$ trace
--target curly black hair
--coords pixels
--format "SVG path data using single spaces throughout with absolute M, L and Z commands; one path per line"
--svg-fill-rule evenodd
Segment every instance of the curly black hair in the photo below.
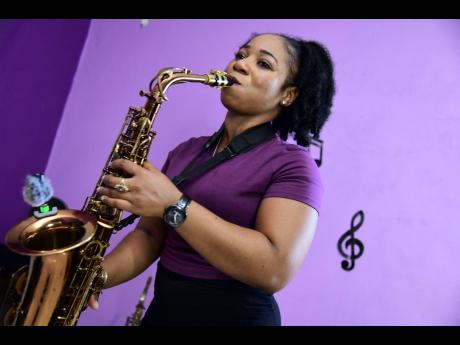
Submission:
M 282 140 L 286 141 L 290 133 L 294 133 L 294 139 L 298 145 L 309 147 L 312 138 L 319 139 L 320 132 L 331 113 L 332 101 L 336 90 L 334 76 L 334 65 L 329 52 L 323 45 L 315 41 L 307 41 L 300 38 L 278 33 L 271 33 L 284 38 L 289 56 L 290 74 L 283 87 L 295 86 L 299 93 L 296 99 L 290 106 L 283 108 L 272 122 L 273 128 Z M 262 34 L 254 33 L 247 42 Z

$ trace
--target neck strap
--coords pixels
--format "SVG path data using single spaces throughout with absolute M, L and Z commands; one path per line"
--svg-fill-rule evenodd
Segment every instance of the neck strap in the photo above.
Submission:
M 181 173 L 173 178 L 172 182 L 177 186 L 187 180 L 198 176 L 219 164 L 236 156 L 241 153 L 248 151 L 262 143 L 263 143 L 276 137 L 270 121 L 262 124 L 249 128 L 232 139 L 232 141 L 226 146 L 224 150 L 220 152 L 210 159 L 196 167 L 192 168 L 201 155 L 211 147 L 216 144 L 220 136 L 223 135 L 224 125 L 215 133 L 210 138 L 205 144 L 200 152 L 188 165 Z

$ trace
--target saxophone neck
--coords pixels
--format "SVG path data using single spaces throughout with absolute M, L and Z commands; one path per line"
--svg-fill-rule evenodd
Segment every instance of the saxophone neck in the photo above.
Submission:
M 146 96 L 155 103 L 159 104 L 168 99 L 165 94 L 167 90 L 171 85 L 187 82 L 196 82 L 205 84 L 212 87 L 221 88 L 231 86 L 233 82 L 228 76 L 226 72 L 216 70 L 212 70 L 207 74 L 192 74 L 191 71 L 185 68 L 170 67 L 160 70 L 151 81 L 149 85 L 149 89 L 150 93 L 148 94 L 142 91 L 140 93 L 141 96 Z

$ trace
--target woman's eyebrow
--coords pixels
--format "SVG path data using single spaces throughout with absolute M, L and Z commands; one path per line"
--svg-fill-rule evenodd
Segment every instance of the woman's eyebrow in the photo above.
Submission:
M 267 55 L 268 55 L 274 58 L 274 59 L 278 64 L 278 61 L 274 55 L 268 51 L 264 49 L 259 49 L 260 53 Z M 240 49 L 248 49 L 252 47 L 248 44 L 246 44 L 242 46 L 241 45 Z

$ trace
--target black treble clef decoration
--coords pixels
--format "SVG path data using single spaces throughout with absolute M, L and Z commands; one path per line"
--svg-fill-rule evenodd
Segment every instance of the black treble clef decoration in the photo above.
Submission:
M 355 260 L 362 256 L 364 250 L 364 246 L 362 242 L 354 237 L 354 233 L 360 228 L 364 221 L 364 212 L 360 210 L 353 217 L 351 221 L 351 228 L 341 236 L 338 242 L 338 249 L 341 255 L 351 261 L 343 260 L 341 263 L 342 268 L 347 271 L 351 271 L 355 265 Z M 360 217 L 359 223 L 355 225 L 355 221 L 358 216 Z M 345 252 L 349 247 L 350 253 Z

